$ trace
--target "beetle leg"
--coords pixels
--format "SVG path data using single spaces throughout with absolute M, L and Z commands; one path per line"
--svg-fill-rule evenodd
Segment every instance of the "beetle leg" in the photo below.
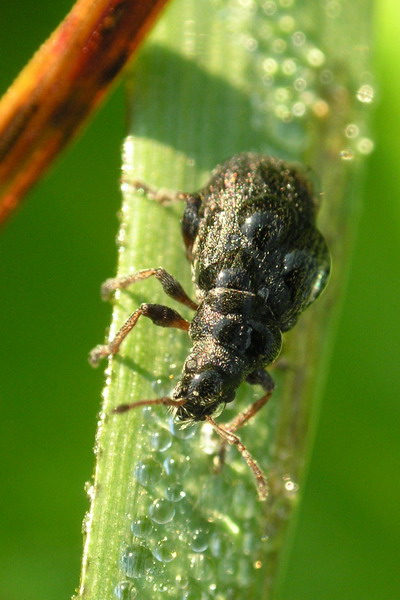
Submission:
M 224 428 L 232 432 L 236 431 L 251 419 L 268 401 L 271 397 L 274 389 L 274 383 L 270 375 L 264 370 L 260 369 L 252 373 L 245 380 L 252 384 L 258 384 L 262 386 L 266 392 L 263 396 L 254 402 L 244 411 L 236 416 L 233 420 L 228 423 L 224 424 Z
M 259 369 L 250 374 L 246 379 L 248 383 L 261 385 L 266 392 L 263 396 L 254 402 L 244 411 L 240 413 L 231 421 L 222 425 L 222 427 L 227 431 L 233 433 L 248 422 L 268 401 L 271 397 L 274 389 L 274 382 L 271 376 L 267 372 L 262 369 Z M 216 471 L 219 472 L 222 468 L 225 461 L 226 445 L 229 441 L 229 440 L 222 438 L 221 446 L 218 455 L 216 458 Z
M 142 191 L 148 198 L 157 202 L 163 205 L 167 205 L 177 201 L 186 201 L 187 197 L 192 195 L 185 192 L 168 190 L 164 188 L 156 188 L 156 187 L 145 183 L 139 180 L 126 180 L 122 179 L 122 184 L 126 184 L 132 190 Z
M 122 289 L 126 288 L 132 284 L 150 277 L 154 275 L 161 284 L 165 293 L 172 298 L 194 310 L 197 310 L 197 304 L 189 298 L 179 282 L 163 268 L 154 268 L 152 269 L 145 269 L 137 272 L 131 275 L 108 279 L 102 284 L 101 292 L 103 299 L 107 300 L 116 289 Z
M 272 395 L 272 389 L 263 396 L 254 402 L 244 411 L 238 414 L 233 420 L 228 423 L 224 424 L 224 428 L 230 432 L 234 432 L 236 431 L 250 420 L 268 401 Z
M 162 188 L 158 189 L 139 180 L 128 181 L 123 180 L 132 190 L 141 190 L 148 198 L 157 202 L 162 205 L 168 205 L 174 202 L 180 201 L 186 202 L 186 207 L 182 219 L 182 232 L 186 248 L 186 253 L 189 260 L 193 261 L 192 250 L 193 244 L 198 231 L 199 223 L 200 219 L 199 214 L 200 207 L 202 203 L 202 195 L 198 193 L 193 194 L 191 193 L 173 191 Z
M 135 311 L 128 318 L 117 333 L 113 340 L 106 345 L 98 345 L 92 350 L 89 356 L 89 361 L 93 366 L 97 366 L 99 362 L 103 357 L 116 354 L 119 350 L 120 345 L 136 324 L 140 316 L 145 316 L 151 319 L 155 325 L 166 327 L 172 327 L 188 331 L 190 323 L 183 318 L 178 312 L 168 307 L 161 305 L 144 303 Z
M 266 499 L 268 492 L 266 478 L 261 468 L 246 447 L 241 441 L 239 437 L 227 429 L 223 426 L 219 426 L 209 415 L 206 419 L 212 426 L 225 443 L 228 443 L 236 446 L 249 467 L 252 471 L 256 479 L 259 498 L 262 501 Z

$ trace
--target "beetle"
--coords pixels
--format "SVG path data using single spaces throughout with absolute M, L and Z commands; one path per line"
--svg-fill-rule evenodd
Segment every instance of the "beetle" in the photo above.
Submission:
M 187 256 L 191 264 L 197 302 L 192 301 L 175 278 L 162 268 L 146 269 L 132 275 L 107 280 L 103 286 L 103 295 L 108 296 L 115 290 L 154 276 L 159 280 L 166 294 L 194 310 L 194 319 L 190 323 L 177 312 L 163 305 L 143 303 L 127 320 L 109 344 L 98 346 L 91 351 L 90 360 L 94 366 L 103 357 L 117 353 L 122 342 L 141 316 L 149 317 L 158 326 L 179 328 L 188 332 L 192 346 L 171 396 L 120 405 L 113 412 L 123 412 L 139 406 L 161 404 L 173 407 L 176 419 L 185 425 L 207 420 L 225 442 L 236 445 L 256 477 L 260 500 L 267 496 L 266 479 L 260 467 L 235 432 L 264 406 L 272 394 L 274 383 L 265 368 L 276 360 L 281 350 L 282 334 L 293 327 L 301 314 L 320 294 L 326 285 L 330 270 L 330 255 L 324 239 L 316 226 L 317 203 L 309 180 L 301 168 L 276 158 L 253 153 L 243 153 L 234 156 L 214 169 L 207 184 L 196 193 L 163 194 L 144 184 L 137 182 L 133 186 L 143 189 L 148 196 L 162 203 L 181 199 L 186 204 L 182 220 L 182 230 Z M 237 388 L 244 381 L 262 386 L 265 394 L 228 424 L 219 425 L 214 418 L 226 404 L 234 400 Z

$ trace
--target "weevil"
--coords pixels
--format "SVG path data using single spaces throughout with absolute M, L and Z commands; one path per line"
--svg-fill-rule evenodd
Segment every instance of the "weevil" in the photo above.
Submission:
M 330 255 L 324 239 L 316 226 L 317 205 L 310 182 L 302 169 L 276 158 L 250 153 L 242 153 L 231 158 L 214 169 L 207 184 L 196 193 L 163 194 L 143 183 L 134 183 L 149 196 L 162 203 L 180 199 L 186 204 L 182 220 L 182 231 L 187 256 L 192 265 L 192 273 L 197 302 L 192 301 L 175 278 L 162 268 L 150 268 L 128 276 L 107 280 L 103 286 L 103 295 L 153 276 L 159 280 L 166 294 L 196 311 L 190 323 L 174 310 L 159 304 L 142 304 L 127 320 L 109 344 L 98 346 L 91 351 L 90 360 L 95 366 L 102 357 L 117 353 L 122 342 L 141 316 L 148 317 L 156 326 L 180 328 L 188 332 L 192 346 L 171 396 L 121 405 L 113 412 L 123 412 L 139 406 L 161 404 L 174 408 L 175 419 L 186 425 L 207 420 L 226 443 L 234 444 L 241 453 L 256 477 L 260 500 L 267 495 L 266 479 L 260 467 L 235 432 L 263 407 L 272 395 L 274 383 L 265 368 L 276 360 L 281 350 L 282 334 L 293 327 L 301 314 L 320 294 L 326 285 L 330 270 Z M 265 394 L 228 424 L 218 425 L 214 418 L 226 404 L 234 400 L 237 388 L 243 381 L 262 385 Z

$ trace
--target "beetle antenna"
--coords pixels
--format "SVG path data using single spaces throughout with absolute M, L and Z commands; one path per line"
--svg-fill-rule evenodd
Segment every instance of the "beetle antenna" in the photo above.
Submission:
M 174 400 L 168 397 L 162 397 L 155 399 L 147 399 L 127 404 L 122 404 L 118 406 L 112 410 L 112 414 L 116 414 L 123 413 L 135 408 L 142 406 L 148 406 L 164 404 L 165 406 L 178 407 L 182 405 L 187 401 L 185 399 L 179 400 Z

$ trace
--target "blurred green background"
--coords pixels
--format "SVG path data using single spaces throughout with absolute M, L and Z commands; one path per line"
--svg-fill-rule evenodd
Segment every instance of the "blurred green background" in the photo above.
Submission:
M 120 87 L 77 142 L 66 152 L 49 175 L 34 190 L 22 208 L 0 233 L 0 319 L 1 485 L 0 600 L 19 600 L 69 598 L 78 582 L 82 541 L 81 523 L 88 506 L 83 484 L 91 477 L 93 465 L 92 450 L 102 383 L 102 372 L 90 369 L 86 361 L 87 351 L 102 338 L 111 310 L 99 300 L 99 283 L 115 271 L 120 146 L 124 133 L 124 96 Z M 358 236 L 321 412 L 318 432 L 288 569 L 280 600 L 397 600 L 400 596 L 399 557 L 400 379 L 398 361 L 400 346 L 399 308 L 400 186 L 400 81 L 400 4 L 395 0 L 380 0 L 372 17 L 376 34 L 375 64 L 379 92 L 372 125 L 376 151 L 368 160 Z M 71 1 L 2 0 L 0 10 L 0 91 L 4 91 L 23 64 L 70 8 Z

